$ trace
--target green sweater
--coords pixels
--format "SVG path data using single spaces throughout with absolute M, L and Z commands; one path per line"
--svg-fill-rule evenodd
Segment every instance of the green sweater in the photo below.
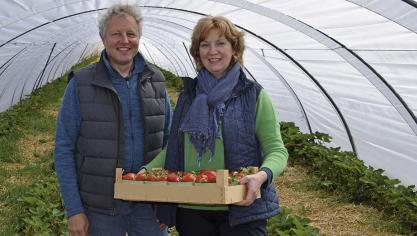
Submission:
M 260 168 L 265 167 L 271 170 L 274 177 L 281 175 L 287 164 L 288 154 L 281 137 L 279 121 L 274 108 L 270 99 L 266 92 L 262 89 L 259 94 L 256 106 L 256 118 L 255 123 L 256 133 L 263 155 L 264 160 Z M 186 171 L 197 171 L 201 169 L 217 170 L 218 169 L 225 169 L 224 158 L 224 147 L 221 139 L 215 139 L 215 150 L 214 154 L 210 159 L 210 153 L 204 153 L 203 156 L 200 167 L 198 167 L 196 150 L 189 140 L 187 132 L 184 136 L 184 158 L 185 162 L 184 169 Z M 158 167 L 163 167 L 165 163 L 166 151 L 165 148 L 161 153 L 157 155 L 153 161 L 144 166 L 146 169 L 150 169 Z M 227 206 L 221 205 L 223 206 L 181 204 L 180 207 L 196 209 L 215 210 L 227 210 Z

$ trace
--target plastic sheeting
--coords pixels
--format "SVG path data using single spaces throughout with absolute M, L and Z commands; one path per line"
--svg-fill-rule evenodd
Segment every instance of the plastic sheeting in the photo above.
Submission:
M 122 1 L 133 4 L 142 9 L 145 22 L 140 50 L 149 61 L 169 70 L 178 75 L 193 77 L 196 73 L 188 51 L 191 31 L 198 19 L 205 15 L 225 15 L 246 33 L 245 65 L 248 72 L 268 91 L 282 120 L 295 122 L 305 132 L 318 131 L 328 133 L 333 137 L 332 145 L 356 152 L 359 158 L 374 167 L 384 169 L 388 176 L 401 179 L 405 185 L 417 184 L 417 50 L 417 3 L 413 1 L 385 0 L 312 0 L 270 1 L 222 0 L 215 1 L 167 0 L 132 1 Z M 62 75 L 73 65 L 88 56 L 99 52 L 102 47 L 97 29 L 97 16 L 116 1 L 108 0 L 8 0 L 1 3 L 0 15 L 0 112 L 4 111 L 38 88 Z

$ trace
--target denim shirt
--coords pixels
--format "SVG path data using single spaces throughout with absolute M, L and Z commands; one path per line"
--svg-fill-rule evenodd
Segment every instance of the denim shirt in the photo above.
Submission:
M 103 52 L 102 56 L 105 65 L 110 73 L 112 83 L 117 92 L 122 109 L 124 132 L 124 138 L 125 142 L 124 147 L 124 160 L 123 169 L 127 172 L 137 172 L 139 167 L 143 165 L 143 125 L 142 116 L 140 115 L 141 105 L 137 90 L 137 86 L 140 75 L 144 67 L 144 61 L 141 55 L 139 53 L 135 58 L 135 62 L 132 69 L 129 73 L 128 77 L 122 77 L 110 64 L 107 55 Z

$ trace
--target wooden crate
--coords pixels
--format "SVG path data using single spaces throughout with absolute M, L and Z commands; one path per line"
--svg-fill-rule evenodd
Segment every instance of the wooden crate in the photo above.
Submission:
M 180 183 L 164 182 L 147 182 L 127 180 L 122 180 L 122 169 L 118 168 L 116 170 L 116 177 L 114 193 L 114 198 L 133 201 L 169 202 L 174 203 L 214 204 L 232 204 L 243 200 L 246 193 L 246 185 L 229 185 L 228 180 L 228 170 L 217 170 L 217 176 L 216 183 L 202 183 L 198 184 L 178 182 Z M 260 197 L 260 193 L 258 193 L 258 198 Z

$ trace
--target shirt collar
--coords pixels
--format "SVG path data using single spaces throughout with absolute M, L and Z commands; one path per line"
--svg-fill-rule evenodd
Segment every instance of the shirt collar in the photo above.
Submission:
M 134 63 L 132 68 L 129 74 L 128 79 L 135 77 L 144 70 L 145 61 L 142 55 L 138 52 L 135 56 L 134 59 Z M 103 50 L 102 53 L 102 57 L 105 65 L 107 69 L 110 73 L 112 78 L 123 78 L 111 65 L 108 58 L 107 54 L 105 50 Z

